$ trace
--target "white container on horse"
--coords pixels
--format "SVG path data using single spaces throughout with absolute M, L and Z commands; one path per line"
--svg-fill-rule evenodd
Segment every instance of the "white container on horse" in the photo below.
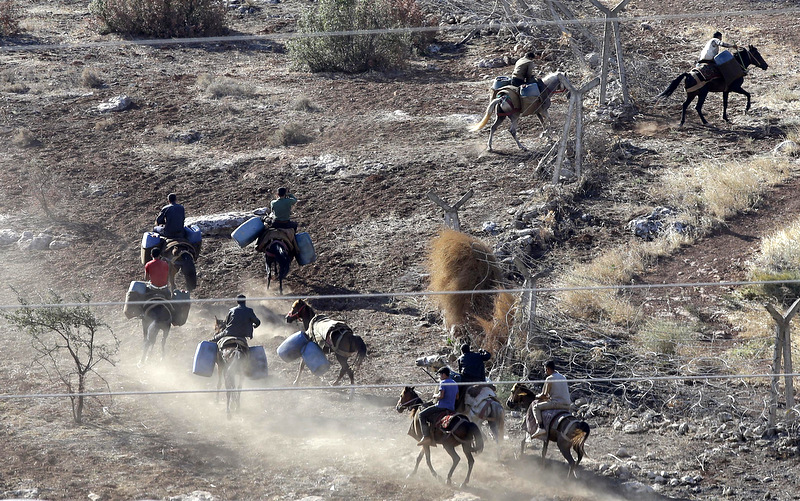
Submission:
M 238 243 L 241 248 L 245 247 L 258 239 L 265 229 L 264 223 L 260 217 L 253 217 L 242 224 L 231 233 L 231 237 Z
M 292 362 L 301 357 L 303 348 L 310 342 L 304 331 L 299 331 L 289 337 L 280 344 L 277 350 L 278 355 L 284 362 Z
M 315 376 L 322 376 L 330 367 L 330 363 L 320 347 L 315 342 L 308 342 L 302 350 L 302 357 L 308 367 Z
M 217 348 L 217 344 L 209 341 L 203 341 L 198 344 L 194 358 L 192 373 L 204 377 L 210 377 L 213 373 L 216 358 Z
M 161 238 L 159 234 L 155 232 L 145 232 L 143 235 L 141 247 L 144 249 L 151 249 L 157 247 L 161 245 Z
M 263 346 L 251 346 L 249 349 L 248 356 L 249 362 L 246 368 L 245 373 L 246 376 L 251 379 L 262 379 L 268 377 L 268 368 L 266 352 Z
M 317 257 L 315 251 L 311 237 L 307 232 L 301 232 L 296 234 L 295 239 L 297 244 L 298 250 L 296 257 L 297 263 L 302 266 L 315 262 Z
M 493 83 L 492 88 L 493 90 L 497 90 L 505 86 L 511 85 L 511 83 L 512 79 L 510 77 L 506 76 L 500 76 L 496 77 Z

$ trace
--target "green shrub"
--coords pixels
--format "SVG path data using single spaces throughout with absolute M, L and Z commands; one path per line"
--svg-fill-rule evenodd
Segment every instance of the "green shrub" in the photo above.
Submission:
M 681 345 L 688 344 L 692 341 L 693 335 L 693 331 L 690 326 L 682 325 L 667 320 L 659 319 L 649 319 L 635 335 L 636 342 L 646 350 L 661 355 L 674 355 L 679 354 Z
M 97 16 L 109 31 L 127 35 L 140 35 L 161 38 L 207 36 L 219 35 L 224 32 L 225 3 L 219 0 L 91 0 L 90 11 Z
M 7 36 L 16 34 L 19 29 L 19 22 L 20 16 L 18 8 L 14 0 L 4 0 L 0 2 L 0 36 Z
M 295 63 L 308 66 L 312 72 L 330 71 L 350 73 L 356 73 L 372 70 L 384 70 L 401 66 L 410 56 L 413 47 L 422 45 L 428 37 L 417 32 L 402 31 L 401 28 L 425 26 L 424 16 L 415 0 L 320 0 L 316 7 L 304 12 L 297 24 L 297 30 L 301 36 L 288 42 L 289 52 Z M 399 30 L 381 33 L 325 35 L 329 32 L 349 32 L 354 30 Z

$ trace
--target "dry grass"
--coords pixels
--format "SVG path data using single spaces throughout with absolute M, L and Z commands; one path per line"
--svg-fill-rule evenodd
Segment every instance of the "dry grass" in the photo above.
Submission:
M 282 146 L 289 146 L 309 143 L 314 139 L 306 133 L 303 125 L 295 123 L 288 123 L 280 126 L 275 132 L 270 141 L 270 145 L 275 147 Z
M 101 75 L 96 70 L 89 68 L 85 68 L 81 74 L 81 82 L 83 86 L 91 88 L 101 88 L 104 86 L 105 82 Z
M 720 221 L 752 208 L 757 202 L 761 192 L 788 177 L 791 169 L 787 160 L 768 157 L 758 157 L 745 162 L 733 161 L 720 164 L 713 162 L 702 162 L 689 169 L 674 170 L 665 174 L 655 195 L 667 199 L 670 205 L 684 208 L 699 218 L 709 216 L 713 219 Z
M 17 4 L 15 0 L 2 0 L 0 3 L 0 36 L 7 36 L 16 34 L 19 30 L 19 23 L 21 16 Z
M 228 96 L 235 97 L 252 97 L 255 93 L 254 89 L 249 86 L 243 85 L 230 79 L 218 79 L 208 74 L 201 74 L 197 79 L 195 85 L 208 97 L 215 99 L 221 99 Z
M 481 290 L 495 289 L 501 282 L 502 274 L 490 247 L 484 243 L 466 234 L 444 228 L 432 241 L 428 265 L 430 269 L 430 289 L 437 292 Z M 435 296 L 440 306 L 444 311 L 447 322 L 452 325 L 462 325 L 470 323 L 474 318 L 492 318 L 494 309 L 494 294 L 446 294 Z
M 500 293 L 495 297 L 494 306 L 494 312 L 491 319 L 477 318 L 477 322 L 483 330 L 484 335 L 479 344 L 482 348 L 492 352 L 498 352 L 508 341 L 509 334 L 514 324 L 514 320 L 518 306 L 518 302 L 516 297 L 509 293 Z
M 42 145 L 41 143 L 28 128 L 22 128 L 17 130 L 12 138 L 12 143 L 16 146 L 22 148 L 28 148 Z
M 298 111 L 309 112 L 317 111 L 317 107 L 313 105 L 309 98 L 305 97 L 300 97 L 295 99 L 290 103 L 289 108 L 294 111 Z
M 691 325 L 681 324 L 663 319 L 651 318 L 635 333 L 634 340 L 645 350 L 660 355 L 677 355 L 681 353 L 683 345 L 690 343 L 694 337 L 694 330 Z
M 789 303 L 800 296 L 800 284 L 790 282 L 800 280 L 800 248 L 797 243 L 800 239 L 800 219 L 797 219 L 787 226 L 762 239 L 758 256 L 749 266 L 749 279 L 756 281 L 774 281 L 779 280 L 788 282 L 782 284 L 763 284 L 755 286 L 750 292 L 756 296 L 768 296 L 776 299 L 783 304 Z

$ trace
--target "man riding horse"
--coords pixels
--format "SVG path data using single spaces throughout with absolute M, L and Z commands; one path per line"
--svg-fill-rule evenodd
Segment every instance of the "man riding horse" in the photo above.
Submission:
M 729 44 L 722 41 L 722 33 L 718 31 L 713 34 L 712 38 L 708 41 L 702 50 L 696 64 L 697 68 L 703 64 L 715 64 L 714 58 L 719 52 L 719 47 L 730 48 L 736 49 L 739 47 L 735 44 Z
M 177 195 L 171 192 L 168 196 L 168 204 L 162 208 L 156 219 L 156 225 L 153 230 L 166 238 L 185 238 L 185 233 L 184 227 L 185 221 L 185 210 L 183 205 L 177 203 Z
M 512 73 L 511 84 L 513 86 L 519 87 L 523 85 L 536 83 L 541 88 L 544 86 L 542 80 L 536 75 L 534 63 L 535 53 L 531 51 L 527 53 L 515 63 L 515 67 Z
M 248 347 L 247 338 L 253 339 L 253 330 L 259 326 L 261 322 L 257 317 L 252 309 L 246 306 L 246 296 L 242 294 L 237 296 L 237 306 L 229 310 L 225 320 L 225 327 L 216 335 L 210 341 L 218 344 L 220 350 L 230 345 L 240 344 L 246 353 Z
M 437 420 L 445 412 L 451 413 L 455 412 L 455 404 L 458 391 L 458 387 L 455 382 L 450 377 L 450 369 L 447 367 L 442 367 L 437 372 L 440 377 L 440 383 L 436 392 L 433 396 L 435 403 L 421 411 L 418 415 L 419 424 L 422 436 L 417 445 L 420 446 L 430 446 L 434 443 L 430 431 L 431 423 Z
M 462 355 L 457 359 L 458 368 L 461 378 L 461 383 L 486 383 L 485 361 L 491 359 L 491 354 L 483 349 L 476 352 L 472 352 L 469 343 L 464 343 L 461 347 Z M 464 396 L 468 388 L 464 385 L 459 386 L 458 402 L 463 404 Z
M 536 395 L 537 402 L 532 405 L 532 409 L 538 428 L 531 436 L 531 438 L 539 438 L 547 434 L 547 430 L 543 426 L 542 411 L 552 409 L 569 411 L 571 406 L 571 400 L 567 382 L 565 377 L 556 371 L 554 360 L 548 360 L 544 365 L 547 376 L 542 391 Z

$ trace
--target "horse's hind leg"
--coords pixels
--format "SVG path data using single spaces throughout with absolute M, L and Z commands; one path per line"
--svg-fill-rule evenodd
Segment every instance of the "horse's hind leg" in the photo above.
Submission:
M 467 459 L 468 465 L 468 471 L 465 479 L 461 487 L 466 487 L 468 484 L 471 477 L 471 473 L 473 468 L 474 462 L 474 457 L 472 453 L 466 444 L 462 445 L 462 449 L 464 452 Z
M 446 445 L 442 444 L 448 454 L 452 460 L 452 464 L 447 476 L 446 481 L 447 486 L 452 484 L 451 479 L 454 471 L 456 467 L 460 461 L 460 457 L 455 450 L 454 445 Z M 469 479 L 469 475 L 465 481 L 466 484 Z
M 505 117 L 497 115 L 495 121 L 491 127 L 490 130 L 487 148 L 488 151 L 491 152 L 493 151 L 492 146 L 493 137 L 500 124 L 502 123 Z
M 694 99 L 696 95 L 697 94 L 689 94 L 686 99 L 682 105 L 682 109 L 681 120 L 679 126 L 683 126 L 685 122 L 686 118 L 687 110 L 689 106 Z
M 708 124 L 708 122 L 702 112 L 702 108 L 708 94 L 707 92 L 698 95 L 698 100 L 697 104 L 695 108 L 704 126 Z
M 163 329 L 163 332 L 161 346 L 161 358 L 162 362 L 165 356 L 165 346 L 167 338 L 169 335 L 170 330 L 169 328 L 169 324 L 167 324 L 166 328 Z
M 557 443 L 559 449 L 564 457 L 567 461 L 569 465 L 568 477 L 574 475 L 577 479 L 577 474 L 575 470 L 576 463 L 571 454 L 571 444 L 565 437 L 559 436 Z
M 511 122 L 510 132 L 516 143 L 521 150 L 526 151 L 526 149 L 521 143 L 518 139 L 517 134 L 517 128 L 519 120 L 519 114 L 515 114 L 510 118 Z

